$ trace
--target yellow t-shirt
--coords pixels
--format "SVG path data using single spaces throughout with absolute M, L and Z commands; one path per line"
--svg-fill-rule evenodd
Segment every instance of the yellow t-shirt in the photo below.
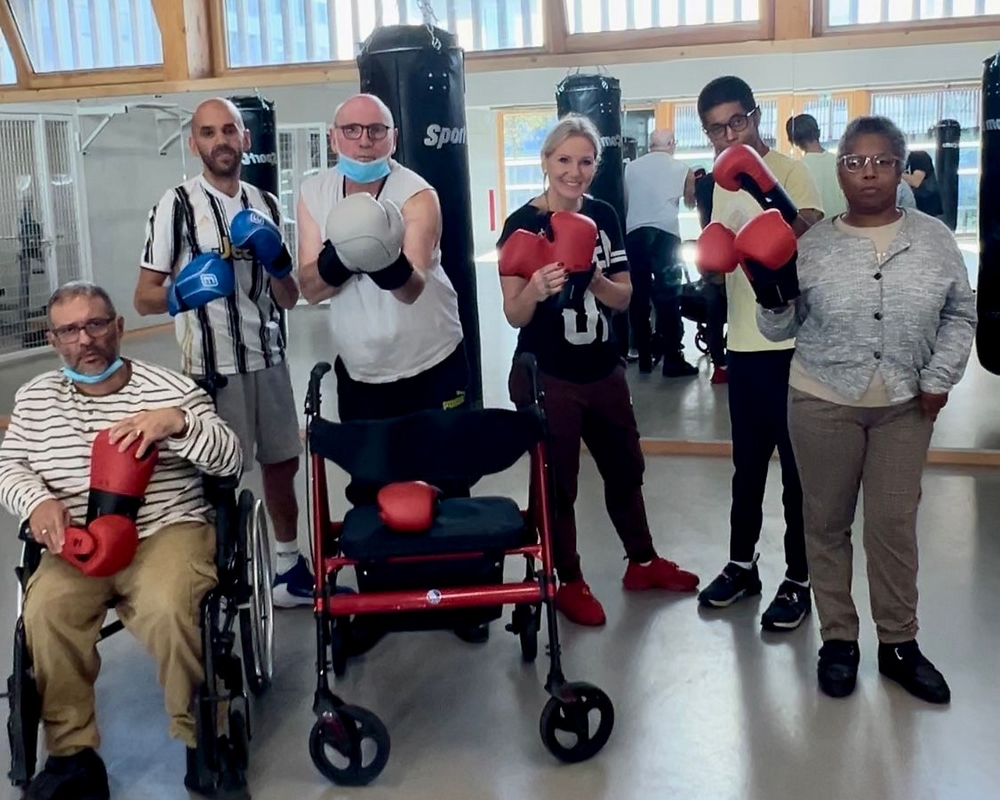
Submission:
M 751 352 L 794 348 L 794 339 L 771 343 L 759 332 L 756 322 L 756 298 L 742 268 L 738 268 L 726 277 L 728 313 L 727 349 L 736 352 Z M 821 199 L 813 177 L 805 165 L 771 149 L 762 159 L 799 209 L 823 210 Z M 720 222 L 735 232 L 764 210 L 746 191 L 731 192 L 723 190 L 716 184 L 713 195 L 712 220 Z

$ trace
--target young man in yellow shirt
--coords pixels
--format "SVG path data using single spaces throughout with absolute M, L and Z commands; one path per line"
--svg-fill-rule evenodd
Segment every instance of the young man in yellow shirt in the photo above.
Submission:
M 763 521 L 762 505 L 770 458 L 777 447 L 781 465 L 785 526 L 784 541 L 786 576 L 760 622 L 765 629 L 781 631 L 797 628 L 812 609 L 803 533 L 802 491 L 787 429 L 787 402 L 789 369 L 795 341 L 770 342 L 761 335 L 756 325 L 756 296 L 743 270 L 737 269 L 726 276 L 728 303 L 728 386 L 733 448 L 734 475 L 732 485 L 730 560 L 719 576 L 698 595 L 702 606 L 720 608 L 763 591 L 758 572 L 756 548 Z M 746 145 L 756 151 L 800 212 L 791 227 L 799 237 L 824 215 L 817 186 L 806 166 L 767 147 L 759 132 L 761 113 L 748 84 L 735 76 L 723 76 L 707 84 L 698 97 L 698 111 L 705 133 L 719 154 L 732 146 Z M 736 232 L 765 209 L 746 191 L 727 191 L 715 185 L 711 218 Z

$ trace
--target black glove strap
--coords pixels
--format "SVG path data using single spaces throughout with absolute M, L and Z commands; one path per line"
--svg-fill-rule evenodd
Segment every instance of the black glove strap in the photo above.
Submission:
M 376 272 L 368 273 L 372 280 L 383 290 L 392 291 L 401 288 L 415 271 L 402 250 L 397 260 L 388 266 Z
M 317 269 L 322 280 L 332 287 L 338 288 L 348 281 L 354 273 L 343 264 L 334 246 L 327 240 L 317 260 Z

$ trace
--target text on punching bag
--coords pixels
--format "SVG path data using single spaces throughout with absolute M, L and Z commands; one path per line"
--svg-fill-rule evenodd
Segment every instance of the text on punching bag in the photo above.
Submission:
M 449 128 L 436 124 L 432 124 L 427 127 L 423 145 L 440 149 L 447 144 L 466 144 L 466 127 L 461 127 Z

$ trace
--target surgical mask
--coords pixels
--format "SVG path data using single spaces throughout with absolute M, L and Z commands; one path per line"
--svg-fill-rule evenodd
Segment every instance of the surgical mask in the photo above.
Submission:
M 389 175 L 391 170 L 388 160 L 388 156 L 369 162 L 356 161 L 340 153 L 337 164 L 337 169 L 347 178 L 357 183 L 365 184 L 379 180 Z
M 102 382 L 107 379 L 121 368 L 125 364 L 119 356 L 115 361 L 99 374 L 93 375 L 83 374 L 78 372 L 67 366 L 62 366 L 61 371 L 66 377 L 75 382 L 86 384 L 97 384 Z

